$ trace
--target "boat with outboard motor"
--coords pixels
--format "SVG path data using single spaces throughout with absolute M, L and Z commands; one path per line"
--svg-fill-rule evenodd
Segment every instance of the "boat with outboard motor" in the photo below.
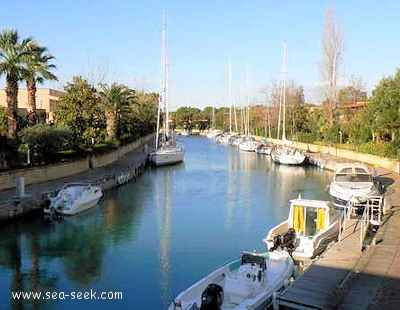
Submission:
M 286 220 L 269 230 L 267 237 L 263 241 L 267 244 L 270 251 L 281 249 L 287 250 L 295 260 L 304 260 L 311 259 L 322 253 L 329 244 L 337 239 L 339 232 L 339 214 L 330 201 L 304 199 L 300 198 L 290 200 L 289 214 Z
M 273 304 L 278 291 L 289 285 L 293 272 L 293 261 L 287 252 L 274 252 L 257 253 L 249 252 L 243 252 L 241 258 L 227 264 L 208 275 L 178 295 L 169 306 L 168 310 L 199 309 L 265 309 Z
M 82 182 L 83 183 L 67 183 L 60 189 L 55 197 L 49 197 L 47 206 L 44 209 L 44 213 L 46 214 L 58 216 L 67 215 L 74 215 L 81 212 L 96 206 L 103 194 L 100 186 Z

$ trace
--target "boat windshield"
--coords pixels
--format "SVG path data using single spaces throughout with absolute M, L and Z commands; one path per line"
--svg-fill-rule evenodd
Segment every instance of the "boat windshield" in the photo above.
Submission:
M 319 208 L 303 206 L 294 206 L 293 213 L 293 226 L 298 236 L 306 236 L 311 237 L 322 231 L 327 228 L 325 226 L 326 208 Z
M 258 255 L 254 255 L 250 253 L 244 253 L 242 256 L 241 265 L 248 264 L 256 264 L 263 268 L 265 271 L 266 267 L 265 257 Z
M 371 176 L 368 174 L 354 174 L 338 173 L 337 175 L 336 173 L 335 180 L 337 182 L 371 182 Z

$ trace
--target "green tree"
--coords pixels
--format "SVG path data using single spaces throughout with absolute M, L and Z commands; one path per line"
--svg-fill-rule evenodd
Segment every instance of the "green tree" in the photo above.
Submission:
M 104 111 L 101 106 L 101 101 L 100 96 L 93 85 L 89 84 L 87 80 L 76 75 L 73 79 L 72 83 L 68 83 L 64 88 L 66 93 L 61 95 L 59 104 L 55 112 L 55 119 L 58 124 L 67 126 L 73 133 L 73 139 L 75 146 L 79 146 L 85 148 L 89 147 L 94 143 L 103 142 L 106 135 L 105 131 L 106 127 L 104 116 Z
M 155 131 L 157 120 L 158 103 L 159 99 L 159 95 L 155 93 L 135 92 L 135 101 L 134 99 L 135 107 L 135 111 L 137 116 L 140 123 L 139 132 L 142 135 L 146 135 L 150 133 Z
M 1 106 L 0 107 L 0 136 L 6 136 L 8 132 L 8 114 L 7 109 Z
M 26 72 L 26 63 L 27 59 L 32 53 L 32 52 L 38 45 L 36 41 L 29 37 L 20 41 L 19 35 L 16 30 L 4 29 L 0 34 L 0 76 L 5 74 L 6 78 L 6 99 L 8 110 L 8 136 L 11 137 L 15 134 L 17 127 L 18 91 L 18 83 L 22 78 Z
M 200 115 L 201 110 L 197 108 L 189 107 L 180 107 L 177 111 L 173 113 L 174 126 L 180 128 L 191 131 L 195 126 L 196 125 L 196 121 L 201 118 Z
M 50 71 L 55 69 L 57 67 L 53 64 L 49 62 L 54 59 L 54 56 L 47 53 L 47 48 L 43 47 L 37 47 L 33 49 L 31 54 L 27 57 L 26 61 L 27 69 L 23 77 L 26 81 L 27 88 L 28 98 L 29 115 L 33 122 L 36 123 L 36 90 L 37 92 L 36 84 L 42 84 L 46 80 L 57 80 L 57 77 Z
M 57 158 L 56 156 L 59 151 L 65 150 L 70 147 L 70 140 L 72 133 L 67 129 L 59 127 L 47 125 L 48 124 L 36 124 L 36 125 L 22 129 L 20 133 L 21 142 L 23 147 L 28 146 L 32 154 L 36 154 L 36 160 L 46 163 L 54 162 Z
M 367 98 L 367 92 L 356 88 L 354 86 L 350 85 L 351 86 L 347 86 L 339 91 L 338 96 L 338 102 L 340 105 L 349 104 L 354 104 L 358 102 L 365 102 Z
M 371 97 L 368 101 L 364 112 L 363 117 L 365 123 L 371 123 L 363 126 L 362 131 L 369 131 L 369 135 L 372 139 L 372 131 L 374 135 L 374 139 L 394 142 L 399 138 L 400 118 L 400 67 L 394 76 L 390 76 L 382 79 L 373 91 Z
M 132 95 L 129 99 L 129 103 L 121 108 L 121 116 L 118 120 L 117 131 L 117 138 L 123 143 L 128 143 L 142 136 L 146 135 L 155 131 L 157 119 L 158 99 L 158 94 L 153 93 L 137 92 L 132 90 Z
M 131 97 L 132 97 L 134 92 L 126 86 L 121 84 L 116 83 L 112 83 L 110 86 L 103 84 L 100 85 L 101 89 L 100 96 L 102 105 L 104 109 L 106 118 L 106 125 L 107 139 L 117 139 L 117 130 L 118 120 L 120 119 L 123 112 L 126 107 L 130 102 Z

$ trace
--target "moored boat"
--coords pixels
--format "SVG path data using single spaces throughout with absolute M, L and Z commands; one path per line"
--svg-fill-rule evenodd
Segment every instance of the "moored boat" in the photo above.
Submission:
M 61 188 L 55 197 L 50 197 L 49 201 L 49 205 L 44 208 L 44 213 L 52 215 L 56 214 L 69 215 L 74 215 L 81 212 L 96 206 L 103 194 L 100 186 L 94 185 L 87 183 L 68 183 Z
M 298 198 L 290 200 L 289 213 L 288 218 L 281 223 L 270 229 L 267 236 L 263 241 L 267 243 L 269 250 L 283 249 L 288 251 L 295 260 L 304 260 L 311 259 L 323 252 L 328 244 L 336 240 L 339 233 L 339 217 L 337 211 L 331 202 L 327 201 L 304 199 Z
M 157 121 L 157 126 L 155 142 L 155 150 L 151 152 L 149 158 L 151 163 L 155 166 L 163 166 L 175 164 L 184 161 L 185 150 L 179 145 L 170 131 L 169 126 L 169 120 L 168 83 L 168 72 L 167 51 L 166 22 L 165 20 L 163 30 L 163 51 L 164 57 L 163 61 L 164 73 L 164 82 L 162 95 L 159 102 Z M 164 110 L 164 115 L 163 124 L 164 130 L 160 129 L 161 110 Z
M 254 152 L 257 150 L 258 146 L 258 142 L 252 137 L 244 137 L 238 144 L 238 146 L 239 150 L 244 151 L 250 152 Z
M 274 147 L 271 152 L 271 157 L 273 161 L 280 164 L 289 165 L 301 165 L 305 163 L 306 159 L 306 155 L 300 151 L 290 147 L 286 146 L 283 146 L 279 147 Z
M 287 253 L 275 251 L 263 253 L 243 252 L 241 258 L 225 265 L 211 273 L 178 295 L 169 306 L 168 310 L 199 309 L 265 309 L 273 303 L 277 292 L 288 285 L 293 272 L 293 261 Z
M 175 141 L 167 141 L 162 144 L 158 149 L 150 153 L 150 161 L 156 166 L 161 166 L 172 165 L 178 163 L 183 162 L 184 158 L 185 151 L 181 146 L 177 145 Z
M 272 148 L 273 148 L 272 144 L 268 143 L 263 143 L 257 146 L 256 153 L 259 154 L 267 155 L 271 155 Z
M 364 164 L 358 163 L 340 163 L 336 165 L 333 179 L 329 186 L 329 192 L 332 201 L 336 208 L 343 209 L 350 203 L 355 204 L 362 205 L 362 203 L 367 201 L 369 196 L 378 196 L 379 194 L 378 186 L 374 181 L 372 175 Z

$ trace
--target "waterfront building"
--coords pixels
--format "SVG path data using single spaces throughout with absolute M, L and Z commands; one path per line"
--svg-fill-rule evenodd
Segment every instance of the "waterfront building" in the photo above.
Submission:
M 37 114 L 45 119 L 48 124 L 54 121 L 54 112 L 59 102 L 59 99 L 62 93 L 64 92 L 48 88 L 38 88 L 36 92 L 36 102 Z M 28 100 L 28 94 L 27 89 L 18 89 L 18 109 L 22 116 L 27 116 L 29 111 Z M 6 98 L 6 93 L 4 89 L 0 89 L 0 106 L 7 107 Z

